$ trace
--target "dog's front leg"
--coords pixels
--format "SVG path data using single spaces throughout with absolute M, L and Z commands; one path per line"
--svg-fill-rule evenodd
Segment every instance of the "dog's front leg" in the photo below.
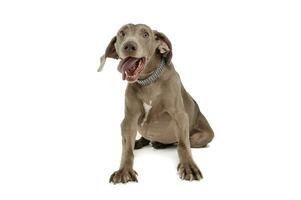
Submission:
M 121 124 L 122 142 L 122 154 L 120 166 L 119 170 L 118 170 L 112 174 L 109 181 L 115 184 L 118 183 L 125 183 L 131 181 L 137 182 L 137 174 L 133 169 L 133 162 L 134 156 L 133 152 L 137 130 L 137 125 L 139 114 L 139 107 L 136 106 L 140 104 L 135 104 L 127 105 L 127 101 L 126 103 L 125 116 Z M 135 107 L 131 107 L 131 105 L 135 105 Z
M 177 129 L 176 134 L 178 141 L 178 146 L 177 148 L 180 162 L 178 166 L 178 171 L 181 179 L 193 181 L 191 180 L 199 180 L 203 177 L 199 169 L 195 163 L 192 157 L 190 146 L 189 135 L 189 120 L 187 114 L 184 112 L 179 112 L 174 114 L 174 117 L 176 121 L 177 125 Z

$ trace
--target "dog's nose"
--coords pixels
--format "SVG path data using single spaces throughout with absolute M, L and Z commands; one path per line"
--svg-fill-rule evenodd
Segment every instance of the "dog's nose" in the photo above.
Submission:
M 136 43 L 132 42 L 127 42 L 126 44 L 125 42 L 124 49 L 125 51 L 130 52 L 135 52 L 137 50 L 137 46 Z

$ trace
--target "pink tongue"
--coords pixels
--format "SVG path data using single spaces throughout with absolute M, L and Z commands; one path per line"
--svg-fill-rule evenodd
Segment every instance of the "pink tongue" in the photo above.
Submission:
M 126 59 L 121 61 L 118 66 L 118 71 L 122 72 L 123 71 L 128 70 L 132 71 L 132 68 L 133 70 L 136 66 L 135 63 L 140 59 L 138 58 L 126 58 Z
M 119 63 L 118 67 L 118 71 L 122 73 L 122 79 L 125 80 L 126 76 L 125 71 L 126 71 L 131 74 L 136 70 L 136 62 L 140 59 L 131 57 L 130 58 L 126 58 Z

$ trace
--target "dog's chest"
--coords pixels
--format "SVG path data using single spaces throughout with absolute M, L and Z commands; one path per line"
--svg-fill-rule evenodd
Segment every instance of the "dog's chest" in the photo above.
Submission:
M 139 118 L 139 123 L 138 130 L 141 135 L 147 139 L 153 141 L 157 141 L 163 143 L 174 143 L 176 140 L 174 133 L 174 129 L 173 128 L 175 125 L 172 119 L 164 107 L 162 103 L 156 100 L 154 101 L 150 101 L 142 102 L 143 104 L 143 112 L 140 119 Z
M 149 104 L 144 102 L 143 103 L 144 111 L 144 115 L 143 119 L 141 123 L 141 126 L 145 125 L 144 124 L 147 120 L 149 114 L 152 107 L 152 105 L 151 107 L 152 101 L 149 101 Z

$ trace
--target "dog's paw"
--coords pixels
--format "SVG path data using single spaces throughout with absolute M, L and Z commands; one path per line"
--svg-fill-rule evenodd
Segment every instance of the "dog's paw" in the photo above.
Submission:
M 137 172 L 132 169 L 121 169 L 119 170 L 114 172 L 111 176 L 109 182 L 114 184 L 121 183 L 134 182 L 138 182 L 137 177 Z
M 134 149 L 139 149 L 143 148 L 143 147 L 148 145 L 148 144 L 151 142 L 143 137 L 139 138 L 141 139 L 135 141 L 135 144 Z
M 182 180 L 186 180 L 190 181 L 195 180 L 199 180 L 203 178 L 201 172 L 197 166 L 194 162 L 189 162 L 187 163 L 180 163 L 177 168 L 179 175 Z

